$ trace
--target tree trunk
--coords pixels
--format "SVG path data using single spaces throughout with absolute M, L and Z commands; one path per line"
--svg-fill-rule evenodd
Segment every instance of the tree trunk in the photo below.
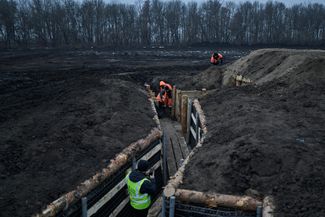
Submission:
M 262 205 L 262 202 L 248 196 L 238 196 L 221 194 L 213 193 L 207 193 L 189 190 L 181 189 L 177 189 L 175 193 L 175 195 L 176 199 L 181 201 L 183 202 L 190 203 L 201 204 L 208 207 L 217 207 L 219 206 L 233 208 L 250 211 L 255 211 L 257 207 Z

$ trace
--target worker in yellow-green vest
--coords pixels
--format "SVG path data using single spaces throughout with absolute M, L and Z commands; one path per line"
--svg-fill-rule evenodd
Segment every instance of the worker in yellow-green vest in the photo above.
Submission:
M 149 166 L 148 161 L 140 160 L 137 165 L 137 169 L 133 171 L 128 173 L 126 177 L 126 180 L 128 191 L 130 198 L 130 204 L 132 211 L 132 217 L 146 217 L 148 213 L 149 208 L 151 204 L 151 196 L 155 194 L 156 190 L 156 186 L 153 174 L 148 174 Z

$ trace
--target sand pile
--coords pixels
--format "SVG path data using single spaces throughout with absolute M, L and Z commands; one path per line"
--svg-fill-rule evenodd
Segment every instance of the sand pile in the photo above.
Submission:
M 208 121 L 208 134 L 204 145 L 190 163 L 186 170 L 185 181 L 182 187 L 194 190 L 236 194 L 245 194 L 250 188 L 259 191 L 261 195 L 273 195 L 276 201 L 277 211 L 276 216 L 325 216 L 325 141 L 325 52 L 319 51 L 304 51 L 273 49 L 257 50 L 226 68 L 216 70 L 217 78 L 210 78 L 220 81 L 219 74 L 222 74 L 224 81 L 231 74 L 239 72 L 255 81 L 256 85 L 241 87 L 224 87 L 216 85 L 214 90 L 210 90 L 208 95 L 200 100 Z

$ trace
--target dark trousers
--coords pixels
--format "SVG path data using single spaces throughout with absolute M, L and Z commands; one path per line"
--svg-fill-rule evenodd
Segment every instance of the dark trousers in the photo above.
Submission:
M 149 208 L 141 210 L 134 209 L 130 204 L 129 202 L 129 205 L 132 215 L 128 216 L 129 217 L 147 217 L 147 216 L 149 209 Z

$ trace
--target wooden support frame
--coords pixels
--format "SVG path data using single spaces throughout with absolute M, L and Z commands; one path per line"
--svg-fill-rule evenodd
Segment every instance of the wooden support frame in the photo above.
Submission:
M 88 217 L 93 215 L 94 214 L 111 199 L 117 193 L 127 184 L 123 178 L 117 185 L 108 192 L 88 210 L 88 214 L 87 215 Z M 142 160 L 147 160 L 151 158 L 156 154 L 159 152 L 161 152 L 162 144 L 160 143 L 156 146 L 145 155 L 141 157 L 142 158 L 137 161 Z M 160 160 L 151 168 L 154 170 L 156 170 L 160 165 L 161 167 L 161 160 Z
M 49 204 L 45 210 L 38 214 L 34 215 L 36 217 L 50 217 L 54 216 L 61 211 L 68 208 L 70 204 L 72 204 L 76 202 L 100 184 L 106 179 L 111 176 L 115 173 L 124 165 L 129 161 L 133 159 L 131 158 L 146 148 L 153 142 L 160 139 L 163 133 L 157 128 L 153 128 L 151 132 L 146 138 L 138 140 L 127 147 L 127 148 L 123 149 L 121 153 L 117 154 L 115 158 L 111 160 L 110 164 L 100 172 L 96 174 L 92 177 L 79 185 L 76 190 L 67 193 L 56 200 Z

